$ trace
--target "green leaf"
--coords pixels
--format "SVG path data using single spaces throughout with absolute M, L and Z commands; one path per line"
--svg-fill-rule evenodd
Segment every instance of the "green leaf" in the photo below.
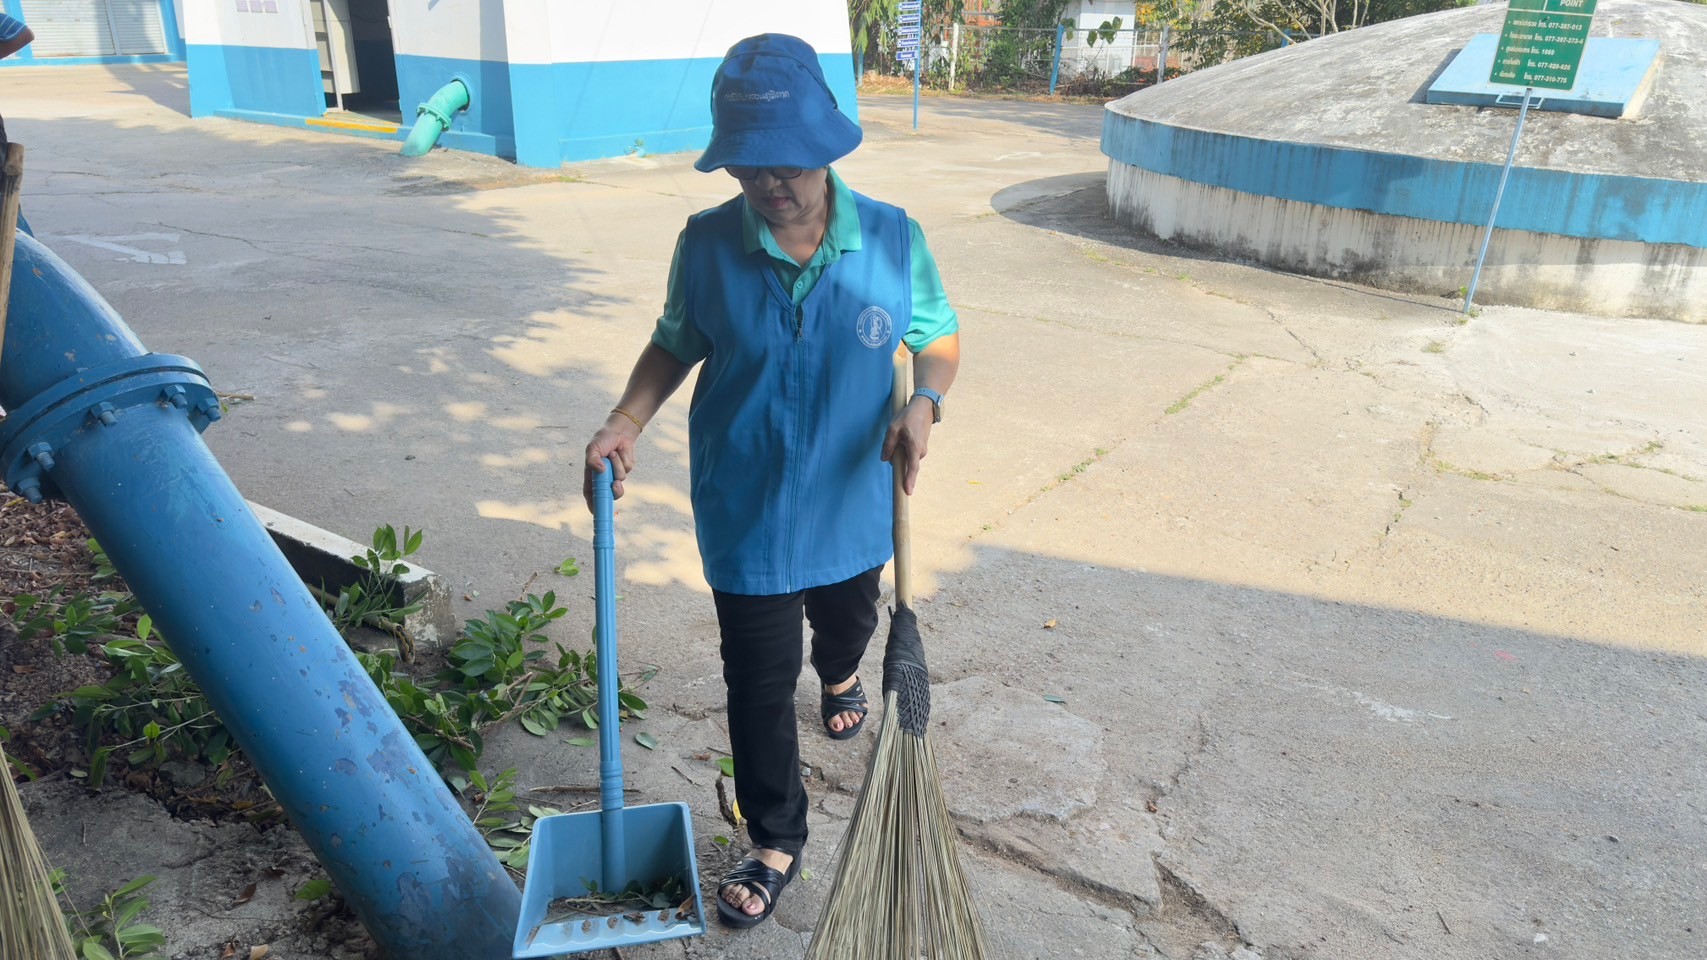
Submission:
M 112 897 L 116 899 L 138 892 L 156 880 L 154 875 L 141 875 L 113 892 Z
M 295 899 L 303 901 L 316 901 L 330 894 L 332 890 L 332 882 L 327 878 L 322 877 L 308 881 L 299 888 L 295 894 Z
M 591 747 L 596 745 L 596 741 L 592 738 L 580 737 L 569 738 L 565 741 L 568 745 L 580 747 Z
M 711 838 L 713 843 L 721 847 L 727 847 L 731 844 L 731 840 L 729 837 L 721 835 L 716 835 Z
M 158 722 L 150 721 L 144 728 L 143 732 L 146 739 L 152 741 L 159 738 L 162 731 Z
M 148 900 L 138 898 L 128 903 L 118 912 L 113 921 L 116 928 L 126 928 L 136 916 L 149 906 Z
M 150 615 L 144 614 L 139 618 L 137 629 L 137 635 L 140 640 L 146 641 L 153 632 L 153 622 Z
M 96 938 L 91 938 L 84 941 L 81 948 L 83 955 L 87 960 L 117 960 Z
M 1061 696 L 1051 694 L 1047 694 L 1042 698 L 1049 702 L 1064 705 L 1067 701 Z
M 108 760 L 112 751 L 112 747 L 103 747 L 95 752 L 92 758 L 89 774 L 89 783 L 91 788 L 97 790 L 103 785 Z M 152 881 L 153 877 L 148 877 L 147 881 Z
M 724 756 L 717 759 L 717 765 L 722 774 L 727 777 L 734 778 L 734 761 L 732 756 Z
M 126 948 L 127 954 L 134 950 L 144 950 L 164 945 L 165 939 L 164 933 L 159 928 L 149 925 L 139 925 L 119 931 L 116 936 L 121 945 Z
M 636 733 L 634 737 L 635 742 L 649 750 L 655 750 L 658 745 L 657 739 L 651 734 L 644 732 Z
M 543 737 L 551 731 L 532 714 L 525 714 L 519 718 L 521 726 L 528 732 L 536 736 Z
M 556 572 L 560 575 L 567 577 L 577 576 L 579 572 L 578 562 L 574 556 L 566 559 L 556 567 Z

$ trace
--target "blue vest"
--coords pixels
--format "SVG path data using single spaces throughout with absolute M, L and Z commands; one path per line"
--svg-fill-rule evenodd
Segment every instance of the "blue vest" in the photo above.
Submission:
M 845 252 L 826 269 L 798 309 L 763 253 L 743 250 L 740 197 L 690 218 L 682 251 L 689 301 L 688 318 L 712 345 L 696 383 L 689 415 L 691 492 L 697 536 L 707 582 L 718 591 L 749 595 L 783 594 L 842 581 L 887 562 L 892 554 L 892 474 L 879 455 L 888 424 L 894 355 L 911 323 L 911 233 L 903 210 L 854 194 L 862 231 L 862 249 Z

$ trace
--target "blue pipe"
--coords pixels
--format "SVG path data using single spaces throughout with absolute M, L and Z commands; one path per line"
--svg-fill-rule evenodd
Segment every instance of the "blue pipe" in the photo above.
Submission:
M 417 118 L 400 152 L 402 156 L 416 157 L 426 155 L 450 126 L 454 115 L 470 106 L 470 91 L 462 80 L 456 79 L 449 82 L 432 95 L 427 102 L 419 105 L 417 109 Z
M 107 303 L 63 261 L 29 235 L 18 235 L 0 378 L 0 463 L 7 486 L 32 500 L 58 496 L 70 502 L 98 540 L 368 930 L 390 955 L 415 960 L 494 960 L 508 957 L 519 909 L 518 890 L 198 435 L 220 416 L 219 402 L 199 367 L 189 359 L 149 353 Z

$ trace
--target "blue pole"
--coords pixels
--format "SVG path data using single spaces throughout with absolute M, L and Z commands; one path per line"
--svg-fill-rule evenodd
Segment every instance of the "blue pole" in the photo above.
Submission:
M 219 402 L 193 361 L 149 353 L 108 304 L 62 260 L 27 234 L 17 238 L 7 334 L 0 363 L 0 402 L 10 413 L 0 425 L 0 461 L 7 486 L 32 500 L 61 496 L 76 509 L 370 933 L 391 956 L 440 960 L 495 960 L 508 957 L 521 901 L 516 887 L 198 434 L 220 416 Z
M 1471 283 L 1468 288 L 1462 313 L 1468 314 L 1472 308 L 1503 196 L 1530 106 L 1533 88 L 1526 87 L 1518 120 L 1510 146 L 1507 159 L 1500 176 L 1488 222 L 1486 226 Z
M 183 62 L 186 58 L 185 40 L 181 34 L 181 28 L 176 15 L 175 4 L 170 0 L 159 0 L 162 23 L 169 51 L 175 61 Z
M 1049 93 L 1052 97 L 1056 90 L 1065 31 L 1065 24 L 1058 24 L 1054 49 L 1051 75 L 1049 87 Z
M 623 826 L 623 769 L 621 756 L 619 701 L 620 681 L 617 665 L 617 633 L 613 480 L 615 468 L 607 458 L 604 471 L 594 477 L 594 531 L 598 704 L 600 764 L 603 882 L 605 891 L 621 891 L 628 882 L 628 864 Z
M 914 51 L 913 106 L 913 129 L 917 131 L 919 124 L 919 108 L 922 53 L 922 35 L 920 47 Z

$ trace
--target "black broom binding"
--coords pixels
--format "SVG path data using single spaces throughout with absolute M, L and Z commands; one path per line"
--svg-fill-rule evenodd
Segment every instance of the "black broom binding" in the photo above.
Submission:
M 903 602 L 891 610 L 891 622 L 884 660 L 882 689 L 885 694 L 896 693 L 898 720 L 903 731 L 917 737 L 923 737 L 928 727 L 931 707 L 930 682 L 922 641 L 914 612 Z

